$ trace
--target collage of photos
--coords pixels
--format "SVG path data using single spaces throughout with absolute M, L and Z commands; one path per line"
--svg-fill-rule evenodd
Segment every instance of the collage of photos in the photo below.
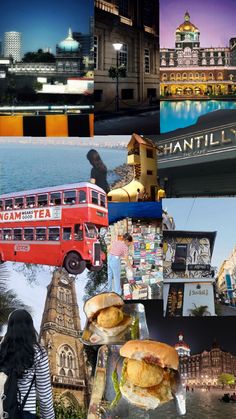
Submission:
M 188 419 L 236 417 L 236 232 L 234 220 L 236 211 L 236 4 L 234 0 L 178 0 L 74 0 L 70 3 L 41 0 L 37 5 L 27 0 L 2 5 L 2 30 L 0 36 L 0 419 L 177 419 L 181 417 Z

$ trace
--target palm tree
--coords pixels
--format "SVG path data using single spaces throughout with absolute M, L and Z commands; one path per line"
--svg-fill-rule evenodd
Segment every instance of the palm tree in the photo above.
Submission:
M 199 317 L 206 316 L 210 315 L 210 313 L 208 310 L 207 312 L 208 306 L 196 306 L 196 304 L 194 304 L 194 308 L 189 310 L 190 311 L 190 315 L 192 316 Z
M 0 334 L 3 328 L 3 327 L 7 322 L 8 317 L 11 312 L 16 309 L 23 308 L 28 309 L 28 307 L 24 305 L 24 303 L 18 298 L 16 294 L 13 290 L 9 290 L 7 286 L 7 283 L 9 279 L 9 273 L 5 266 L 6 265 L 0 265 Z

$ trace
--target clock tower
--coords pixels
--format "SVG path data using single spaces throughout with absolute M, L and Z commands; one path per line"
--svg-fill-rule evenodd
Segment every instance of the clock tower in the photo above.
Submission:
M 85 360 L 83 345 L 80 341 L 81 330 L 79 310 L 76 297 L 75 284 L 75 280 L 70 277 L 68 273 L 61 269 L 56 269 L 53 274 L 52 281 L 48 286 L 47 293 L 40 331 L 40 339 L 48 353 L 51 374 L 53 393 L 55 399 L 61 397 L 66 405 L 81 406 L 87 407 L 89 399 L 88 373 Z

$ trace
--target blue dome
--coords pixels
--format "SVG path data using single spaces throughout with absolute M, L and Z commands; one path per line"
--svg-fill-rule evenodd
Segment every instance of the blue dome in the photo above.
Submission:
M 58 44 L 59 49 L 60 49 L 67 52 L 71 52 L 78 51 L 80 48 L 80 43 L 77 41 L 73 39 L 72 32 L 70 28 L 68 34 L 67 38 L 62 41 Z

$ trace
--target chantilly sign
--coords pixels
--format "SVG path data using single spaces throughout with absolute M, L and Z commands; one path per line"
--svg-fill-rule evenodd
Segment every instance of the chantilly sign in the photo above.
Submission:
M 224 151 L 232 149 L 236 149 L 236 124 L 230 124 L 230 126 L 218 127 L 216 129 L 212 129 L 204 130 L 188 134 L 184 136 L 178 136 L 175 138 L 168 139 L 158 142 L 158 153 L 160 160 L 175 158 L 198 156 L 198 155 L 211 154 L 215 152 Z

